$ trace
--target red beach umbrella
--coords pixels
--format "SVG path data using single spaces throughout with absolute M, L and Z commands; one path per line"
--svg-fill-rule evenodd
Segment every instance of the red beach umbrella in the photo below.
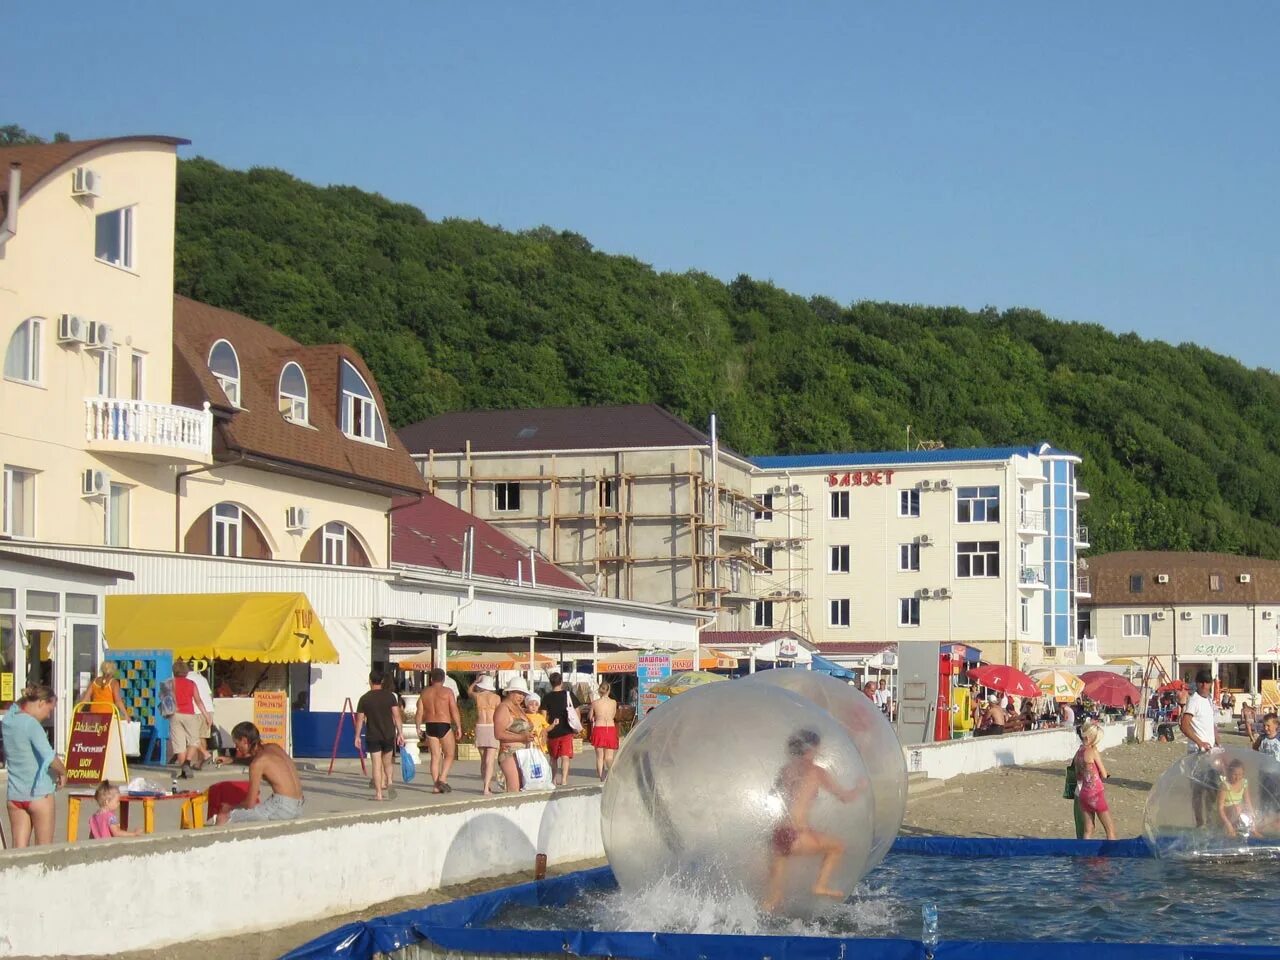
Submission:
M 992 665 L 969 670 L 968 675 L 970 679 L 982 686 L 1016 696 L 1027 697 L 1036 697 L 1043 696 L 1043 692 L 1037 682 L 1025 673 L 1007 665 Z
M 1182 679 L 1176 679 L 1168 682 L 1157 688 L 1157 692 L 1161 693 L 1169 691 L 1181 691 L 1187 689 L 1187 684 Z
M 1137 687 L 1121 676 L 1099 671 L 1095 671 L 1082 677 L 1085 681 L 1084 696 L 1105 706 L 1119 708 L 1124 707 L 1127 698 L 1136 705 L 1140 697 L 1140 693 Z

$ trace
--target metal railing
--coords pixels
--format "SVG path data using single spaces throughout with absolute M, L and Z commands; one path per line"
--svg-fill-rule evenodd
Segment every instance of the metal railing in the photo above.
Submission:
M 1089 528 L 1085 525 L 1077 525 L 1076 530 L 1076 542 L 1079 544 L 1088 544 L 1091 542 L 1089 538 Z
M 1020 568 L 1018 573 L 1019 579 L 1019 584 L 1024 586 L 1047 585 L 1047 575 L 1044 567 L 1036 566 L 1025 566 Z
M 85 399 L 86 435 L 87 442 L 107 441 L 178 449 L 210 456 L 212 446 L 212 416 L 207 403 L 199 410 L 180 406 L 123 399 L 95 397 Z
M 1046 512 L 1037 510 L 1022 510 L 1019 514 L 1018 530 L 1023 531 L 1029 530 L 1039 533 L 1047 533 L 1048 528 Z
M 1076 583 L 1076 594 L 1082 596 L 1091 596 L 1091 589 L 1090 578 L 1086 576 L 1077 576 Z

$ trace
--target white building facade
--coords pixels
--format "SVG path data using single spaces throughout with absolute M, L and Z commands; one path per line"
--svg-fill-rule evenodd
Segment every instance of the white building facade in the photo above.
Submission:
M 1078 521 L 1077 504 L 1087 496 L 1075 482 L 1079 456 L 1048 446 L 830 454 L 754 458 L 753 497 L 763 508 L 756 516 L 757 599 L 754 616 L 756 627 L 790 629 L 817 644 L 941 642 L 960 642 L 979 647 L 987 661 L 1029 666 L 1045 662 L 1077 662 L 1089 644 L 1078 631 L 1078 606 L 1089 590 L 1080 554 L 1088 545 L 1088 532 Z

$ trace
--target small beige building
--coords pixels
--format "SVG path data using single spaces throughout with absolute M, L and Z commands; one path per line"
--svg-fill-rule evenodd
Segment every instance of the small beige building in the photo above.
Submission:
M 757 626 L 791 630 L 834 653 L 849 644 L 896 645 L 916 641 L 959 642 L 978 647 L 987 661 L 1027 666 L 1048 662 L 1076 662 L 1085 652 L 1087 638 L 1078 630 L 1078 601 L 1089 592 L 1080 554 L 1088 545 L 1088 531 L 1078 522 L 1077 503 L 1088 496 L 1076 483 L 1077 456 L 1042 444 L 1036 447 L 983 448 L 824 454 L 753 458 L 752 490 L 761 510 L 757 517 Z
M 1280 562 L 1228 554 L 1161 551 L 1130 551 L 1100 555 L 1089 560 L 1094 593 L 1081 607 L 1102 658 L 1131 658 L 1145 667 L 1152 657 L 1174 679 L 1188 679 L 1201 670 L 1210 670 L 1223 688 L 1238 692 L 1261 692 L 1261 681 L 1280 679 Z
M 715 614 L 719 629 L 750 628 L 755 597 L 754 516 L 759 506 L 751 500 L 751 463 L 654 404 L 448 413 L 403 428 L 399 433 L 434 494 L 541 550 L 551 561 L 578 575 L 600 595 L 690 608 Z

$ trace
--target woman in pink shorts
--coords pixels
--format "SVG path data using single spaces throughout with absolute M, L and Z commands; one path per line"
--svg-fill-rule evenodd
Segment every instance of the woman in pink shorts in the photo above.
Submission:
M 1116 840 L 1117 836 L 1105 795 L 1104 780 L 1110 776 L 1101 760 L 1097 746 L 1102 729 L 1095 721 L 1082 725 L 1080 736 L 1083 742 L 1074 759 L 1077 781 L 1076 798 L 1084 817 L 1083 839 L 1091 839 L 1096 820 L 1101 822 L 1108 840 Z

